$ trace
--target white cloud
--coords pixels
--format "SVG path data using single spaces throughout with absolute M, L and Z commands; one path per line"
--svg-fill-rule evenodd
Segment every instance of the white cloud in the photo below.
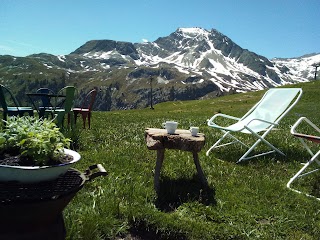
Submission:
M 1 50 L 0 55 L 2 51 L 7 52 L 13 52 L 14 50 L 14 49 L 8 46 L 4 45 L 0 45 L 0 52 Z
M 143 42 L 150 42 L 146 39 L 142 39 Z
M 29 48 L 35 49 L 39 48 L 31 44 L 19 41 L 10 40 L 6 41 L 15 45 Z
M 2 40 L 2 42 L 0 42 L 0 55 L 4 55 L 7 54 L 17 56 L 25 56 L 36 53 L 43 52 L 49 53 L 50 51 L 47 49 L 37 45 L 28 43 L 27 42 L 11 40 Z

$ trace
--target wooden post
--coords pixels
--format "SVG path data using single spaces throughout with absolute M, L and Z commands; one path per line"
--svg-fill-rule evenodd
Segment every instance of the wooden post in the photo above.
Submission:
M 317 69 L 320 65 L 320 63 L 314 63 L 316 64 L 311 65 L 315 67 L 314 81 L 315 80 L 317 79 Z

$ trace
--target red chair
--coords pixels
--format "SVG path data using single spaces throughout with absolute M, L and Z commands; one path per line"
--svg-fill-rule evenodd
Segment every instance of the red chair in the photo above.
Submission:
M 79 113 L 80 114 L 82 115 L 83 123 L 83 128 L 85 128 L 85 124 L 87 117 L 88 119 L 88 125 L 90 130 L 91 111 L 96 97 L 97 91 L 98 90 L 94 89 L 87 94 L 83 100 L 82 105 L 81 107 L 77 108 L 73 108 L 74 118 L 75 124 Z

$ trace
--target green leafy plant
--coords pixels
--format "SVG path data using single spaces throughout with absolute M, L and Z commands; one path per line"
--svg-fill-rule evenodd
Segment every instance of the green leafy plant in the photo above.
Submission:
M 27 116 L 21 117 L 14 117 L 9 118 L 5 123 L 3 131 L 0 135 L 0 147 L 2 154 L 19 155 L 21 160 L 24 164 L 22 165 L 48 165 L 61 162 L 64 156 L 63 148 L 69 148 L 71 140 L 63 135 L 59 130 L 55 123 L 50 120 L 44 119 L 39 119 Z

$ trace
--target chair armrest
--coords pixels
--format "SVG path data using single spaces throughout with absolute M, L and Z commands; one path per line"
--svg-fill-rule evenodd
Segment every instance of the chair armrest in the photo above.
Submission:
M 241 119 L 233 116 L 232 116 L 220 113 L 219 113 L 217 114 L 216 114 L 211 118 L 208 120 L 207 121 L 208 126 L 212 126 L 216 127 L 220 125 L 217 125 L 215 122 L 214 124 L 214 119 L 216 119 L 218 117 L 226 118 L 238 121 Z
M 294 135 L 301 135 L 313 137 L 314 136 L 310 135 L 296 132 L 296 128 L 303 122 L 307 123 L 309 125 L 318 132 L 320 133 L 320 129 L 313 123 L 307 118 L 306 117 L 302 117 L 298 119 L 291 128 L 290 133 Z

